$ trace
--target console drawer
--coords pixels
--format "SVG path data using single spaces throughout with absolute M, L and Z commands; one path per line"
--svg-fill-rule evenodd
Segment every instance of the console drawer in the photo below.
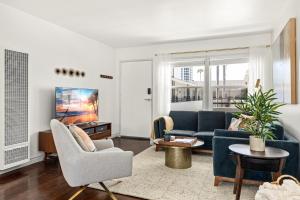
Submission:
M 108 130 L 108 126 L 106 125 L 102 125 L 104 126 L 100 126 L 96 127 L 96 132 L 102 132 Z
M 94 128 L 87 128 L 89 129 L 84 129 L 84 131 L 88 134 L 93 134 L 94 132 Z

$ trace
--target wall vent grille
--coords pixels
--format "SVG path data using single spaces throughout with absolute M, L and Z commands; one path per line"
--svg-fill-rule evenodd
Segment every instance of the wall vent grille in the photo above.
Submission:
M 5 50 L 5 146 L 13 145 L 25 142 L 28 142 L 28 54 L 9 50 Z M 10 152 L 16 152 L 16 159 L 27 158 L 26 152 L 19 152 L 20 148 L 17 149 Z M 5 163 L 10 162 L 16 160 L 9 156 L 15 157 L 10 153 L 5 159 Z M 23 150 L 26 148 L 22 148 Z
M 21 147 L 5 151 L 5 165 L 7 165 L 21 161 L 28 159 L 28 146 L 24 146 L 26 147 Z

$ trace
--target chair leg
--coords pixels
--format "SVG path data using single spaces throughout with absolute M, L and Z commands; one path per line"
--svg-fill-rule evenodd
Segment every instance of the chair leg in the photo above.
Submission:
M 80 194 L 87 188 L 87 184 L 86 186 L 83 186 L 69 198 L 69 200 L 73 200 L 74 199 Z
M 117 200 L 117 199 L 111 191 L 107 188 L 103 182 L 99 182 L 99 183 L 107 193 L 112 200 Z
M 216 176 L 215 177 L 214 182 L 214 186 L 219 186 L 221 181 L 221 178 Z

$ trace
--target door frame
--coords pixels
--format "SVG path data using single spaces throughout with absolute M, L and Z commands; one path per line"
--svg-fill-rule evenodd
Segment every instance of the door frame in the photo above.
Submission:
M 151 62 L 151 87 L 152 91 L 151 110 L 151 121 L 153 121 L 153 96 L 154 92 L 153 91 L 154 87 L 153 74 L 153 59 L 151 58 L 146 58 L 144 59 L 136 59 L 120 60 L 119 63 L 119 68 L 118 66 L 119 72 L 119 83 L 118 85 L 119 89 L 118 93 L 119 97 L 118 99 L 119 109 L 118 113 L 119 115 L 119 138 L 121 135 L 121 125 L 122 121 L 121 116 L 122 109 L 121 102 L 121 98 L 122 92 L 121 88 L 122 80 L 122 64 L 126 63 L 137 62 Z M 150 138 L 150 134 L 149 132 L 149 137 L 145 139 L 149 139 Z M 138 137 L 142 139 L 144 137 Z

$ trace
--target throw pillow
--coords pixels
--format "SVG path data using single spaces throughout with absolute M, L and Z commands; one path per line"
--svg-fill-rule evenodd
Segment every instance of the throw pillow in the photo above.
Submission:
M 86 132 L 77 126 L 76 125 L 72 125 L 69 127 L 70 131 L 77 142 L 81 147 L 84 151 L 91 152 L 97 151 L 96 150 L 96 148 L 93 142 Z
M 246 125 L 247 121 L 251 121 L 255 120 L 255 117 L 243 114 L 241 114 L 240 117 L 241 122 L 239 126 L 240 129 L 244 129 Z
M 163 117 L 165 121 L 165 127 L 166 125 L 165 129 L 166 127 L 165 131 L 169 131 L 173 130 L 174 126 L 174 122 L 172 118 L 168 116 L 163 116 Z
M 239 127 L 242 121 L 242 119 L 240 119 L 232 118 L 230 125 L 228 129 L 228 130 L 233 131 L 238 131 L 239 129 Z

